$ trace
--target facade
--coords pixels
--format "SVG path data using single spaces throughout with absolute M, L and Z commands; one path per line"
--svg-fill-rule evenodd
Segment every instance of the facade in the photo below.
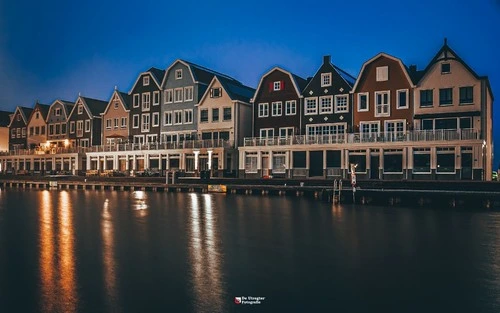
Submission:
M 55 100 L 51 105 L 47 114 L 46 120 L 47 128 L 46 130 L 47 134 L 47 138 L 46 149 L 54 149 L 60 147 L 64 147 L 68 145 L 68 133 L 67 129 L 68 119 L 71 112 L 74 106 L 74 103 L 67 101 L 59 100 Z
M 25 107 L 18 106 L 15 111 L 10 122 L 9 127 L 10 134 L 9 141 L 9 150 L 28 149 L 27 142 L 27 129 L 28 119 L 33 109 Z
M 492 107 L 493 97 L 487 77 L 477 75 L 472 68 L 451 49 L 445 40 L 444 44 L 427 66 L 415 92 L 415 128 L 423 132 L 443 137 L 446 142 L 438 145 L 433 145 L 412 151 L 414 179 L 458 179 L 491 180 L 492 166 Z
M 79 96 L 75 103 L 71 112 L 68 118 L 69 138 L 69 144 L 73 147 L 88 147 L 101 145 L 102 135 L 102 118 L 101 113 L 103 113 L 107 106 L 107 102 L 100 100 Z
M 126 93 L 115 90 L 111 97 L 105 110 L 102 114 L 102 137 L 103 135 L 102 143 L 105 145 L 112 145 L 131 141 L 129 134 L 129 126 L 130 104 L 131 97 Z
M 132 103 L 130 110 L 129 135 L 135 144 L 156 143 L 159 141 L 160 132 L 161 110 L 160 102 L 161 94 L 161 81 L 164 75 L 164 71 L 153 67 L 147 71 L 140 74 L 129 93 Z
M 9 150 L 9 126 L 11 119 L 12 112 L 4 111 L 0 110 L 0 152 L 10 151 Z M 0 167 L 0 171 L 2 170 Z
M 50 107 L 50 105 L 41 104 L 37 102 L 34 107 L 32 112 L 28 120 L 27 131 L 27 143 L 29 148 L 32 149 L 40 148 L 41 144 L 46 143 L 47 139 L 47 124 L 46 120 Z

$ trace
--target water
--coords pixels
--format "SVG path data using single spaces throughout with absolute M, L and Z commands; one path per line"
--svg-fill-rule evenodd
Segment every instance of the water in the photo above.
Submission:
M 500 214 L 496 212 L 418 209 L 364 206 L 338 206 L 303 198 L 247 196 L 233 195 L 72 190 L 68 191 L 0 190 L 0 312 L 500 312 Z M 259 305 L 234 304 L 234 296 L 266 297 Z

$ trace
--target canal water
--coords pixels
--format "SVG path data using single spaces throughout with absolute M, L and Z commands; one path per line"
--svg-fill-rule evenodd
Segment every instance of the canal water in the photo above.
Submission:
M 334 205 L 307 198 L 210 194 L 67 190 L 29 190 L 1 189 L 0 194 L 0 312 L 500 312 L 500 213 L 487 211 L 388 207 Z

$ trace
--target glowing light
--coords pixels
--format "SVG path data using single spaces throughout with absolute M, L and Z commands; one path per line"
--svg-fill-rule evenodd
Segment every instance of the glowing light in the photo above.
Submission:
M 67 147 L 69 144 L 69 140 L 67 139 L 65 139 L 64 142 L 65 147 Z

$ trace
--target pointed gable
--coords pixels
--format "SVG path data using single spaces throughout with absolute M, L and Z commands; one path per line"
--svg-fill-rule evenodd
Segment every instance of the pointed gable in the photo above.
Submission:
M 264 80 L 268 78 L 267 77 L 276 72 L 281 72 L 289 77 L 295 91 L 298 97 L 302 97 L 302 93 L 303 89 L 307 86 L 308 81 L 305 79 L 279 67 L 275 67 L 269 71 L 262 76 L 259 82 L 258 86 L 252 99 L 252 101 L 261 93 L 261 89 L 267 87 L 265 86 L 264 85 Z
M 139 82 L 140 82 L 141 78 L 145 76 L 145 75 L 149 76 L 156 85 L 158 89 L 161 89 L 161 80 L 165 73 L 165 71 L 154 67 L 152 67 L 146 71 L 139 74 L 129 93 L 130 95 L 136 87 Z
M 131 96 L 126 93 L 116 90 L 115 90 L 110 98 L 107 105 L 105 109 L 102 113 L 99 114 L 104 115 L 105 115 L 111 107 L 116 99 L 117 100 L 118 100 L 122 106 L 123 110 L 128 112 L 130 110 L 129 108 L 131 100 Z
M 15 123 L 16 117 L 19 114 L 25 125 L 27 125 L 29 116 L 32 114 L 30 113 L 34 110 L 31 108 L 23 107 L 21 106 L 17 106 L 13 116 L 9 124 L 9 128 L 11 126 L 14 121 Z
M 249 104 L 251 98 L 255 92 L 255 89 L 247 86 L 235 80 L 230 80 L 226 78 L 215 75 L 210 83 L 203 96 L 199 101 L 200 105 L 204 100 L 210 93 L 210 90 L 214 85 L 217 81 L 222 86 L 223 90 L 229 97 L 233 101 L 240 101 Z
M 304 97 L 310 96 L 314 96 L 325 95 L 339 92 L 344 93 L 349 92 L 352 88 L 354 84 L 356 79 L 351 75 L 345 71 L 331 63 L 331 57 L 328 55 L 323 57 L 323 63 L 318 69 L 313 77 L 309 80 L 307 85 L 304 89 Z M 330 82 L 328 86 L 324 86 L 322 80 L 324 75 L 328 75 L 326 74 L 330 74 Z M 312 94 L 309 93 L 312 91 Z
M 40 113 L 43 120 L 46 120 L 48 113 L 50 109 L 50 105 L 42 104 L 37 102 L 34 107 L 32 111 L 28 120 L 29 122 L 32 118 L 33 114 L 37 112 L 37 111 Z

